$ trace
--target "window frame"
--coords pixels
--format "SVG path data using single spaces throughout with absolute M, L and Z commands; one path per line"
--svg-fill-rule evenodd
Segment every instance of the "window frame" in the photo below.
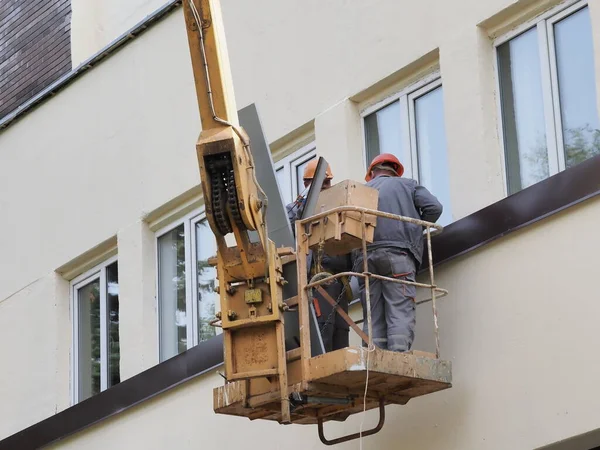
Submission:
M 363 159 L 365 170 L 369 166 L 367 147 L 365 123 L 365 118 L 371 114 L 376 112 L 384 108 L 394 102 L 399 100 L 400 112 L 399 122 L 401 129 L 401 133 L 404 147 L 409 150 L 410 160 L 402 161 L 405 171 L 405 176 L 419 182 L 419 162 L 416 129 L 415 106 L 415 101 L 419 98 L 436 89 L 443 85 L 440 70 L 438 69 L 419 79 L 419 80 L 363 109 L 360 111 L 363 154 Z
M 100 393 L 108 389 L 108 340 L 107 317 L 107 301 L 106 268 L 116 262 L 118 262 L 118 255 L 114 255 L 106 260 L 71 280 L 70 285 L 70 294 L 72 333 L 71 358 L 71 404 L 74 405 L 82 401 L 79 397 L 79 304 L 78 291 L 82 288 L 96 280 L 99 280 L 100 288 L 99 292 L 100 296 L 100 338 L 101 342 L 100 349 Z
M 285 203 L 288 200 L 286 194 L 290 194 L 290 202 L 294 201 L 300 193 L 297 188 L 298 184 L 297 169 L 303 163 L 317 156 L 316 147 L 316 142 L 313 141 L 308 144 L 295 151 L 291 154 L 281 159 L 274 163 L 274 167 L 276 178 L 278 170 L 283 170 L 285 179 L 290 181 L 287 193 L 281 192 L 281 188 L 279 185 L 280 193 Z
M 564 138 L 562 130 L 562 120 L 558 79 L 556 51 L 554 36 L 554 25 L 566 17 L 590 5 L 588 0 L 566 0 L 566 1 L 523 23 L 493 40 L 493 58 L 496 93 L 497 119 L 497 131 L 500 138 L 504 196 L 509 196 L 509 186 L 505 137 L 504 128 L 498 55 L 498 48 L 502 45 L 532 29 L 537 28 L 538 47 L 540 62 L 541 76 L 540 80 L 542 92 L 549 176 L 552 176 L 566 169 Z
M 159 296 L 160 289 L 158 241 L 160 237 L 180 226 L 184 224 L 185 254 L 185 267 L 186 275 L 185 279 L 186 297 L 186 334 L 187 350 L 199 344 L 198 331 L 198 305 L 195 300 L 197 297 L 197 285 L 198 275 L 194 264 L 197 260 L 197 243 L 195 229 L 196 224 L 207 219 L 204 206 L 193 211 L 157 230 L 154 237 L 155 253 L 155 268 L 156 278 L 155 289 L 156 307 L 157 347 L 159 362 L 165 361 L 161 353 L 161 304 Z M 216 311 L 220 311 L 220 305 L 216 304 Z

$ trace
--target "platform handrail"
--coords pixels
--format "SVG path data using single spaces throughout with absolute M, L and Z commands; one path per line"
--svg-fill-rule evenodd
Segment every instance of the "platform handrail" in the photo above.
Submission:
M 439 234 L 443 231 L 444 227 L 441 225 L 423 220 L 384 212 L 367 208 L 355 206 L 349 206 L 341 206 L 327 210 L 299 220 L 300 224 L 306 224 L 317 220 L 332 214 L 349 211 L 354 212 L 360 212 L 361 214 L 370 215 L 401 221 L 435 229 L 436 231 L 432 232 L 431 237 Z
M 354 276 L 363 278 L 366 301 L 362 307 L 366 307 L 367 331 L 368 340 L 367 344 L 369 348 L 373 348 L 370 295 L 370 278 L 428 289 L 431 291 L 431 296 L 425 300 L 415 301 L 416 305 L 431 301 L 433 317 L 436 352 L 436 358 L 440 358 L 440 345 L 437 306 L 436 300 L 449 294 L 447 290 L 439 287 L 435 284 L 431 244 L 431 237 L 443 232 L 443 226 L 427 221 L 356 206 L 340 206 L 319 213 L 297 221 L 298 230 L 304 230 L 303 235 L 305 242 L 310 233 L 305 226 L 332 215 L 347 212 L 360 213 L 361 231 L 361 248 L 363 268 L 362 272 L 352 271 L 347 271 L 316 279 L 318 277 L 313 278 L 303 289 L 309 292 L 314 288 L 344 276 Z M 368 269 L 366 232 L 367 226 L 374 226 L 366 221 L 366 216 L 373 216 L 396 220 L 424 227 L 423 234 L 426 242 L 428 262 L 429 283 L 422 283 L 389 277 L 371 273 Z M 297 251 L 299 255 L 302 244 L 298 239 L 297 246 Z M 352 252 L 358 251 L 358 247 Z

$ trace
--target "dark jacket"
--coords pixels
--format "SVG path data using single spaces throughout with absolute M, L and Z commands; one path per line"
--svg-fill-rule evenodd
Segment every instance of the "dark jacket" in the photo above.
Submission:
M 430 222 L 435 222 L 441 216 L 443 208 L 441 204 L 433 194 L 414 180 L 405 178 L 381 175 L 365 184 L 379 190 L 378 210 L 384 212 L 422 220 Z M 409 251 L 418 263 L 421 264 L 424 245 L 423 227 L 405 222 L 378 217 L 375 230 L 373 243 L 368 245 L 368 250 L 384 247 L 395 247 L 404 249 Z

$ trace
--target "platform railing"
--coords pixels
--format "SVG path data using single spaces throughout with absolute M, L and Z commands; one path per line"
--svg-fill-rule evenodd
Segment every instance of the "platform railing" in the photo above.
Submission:
M 323 296 L 327 295 L 321 286 L 337 278 L 353 276 L 363 278 L 366 302 L 362 305 L 366 308 L 367 334 L 360 332 L 357 324 L 346 314 L 344 318 L 349 325 L 372 350 L 373 346 L 370 292 L 370 280 L 373 279 L 413 286 L 423 289 L 430 289 L 430 298 L 415 303 L 420 304 L 432 301 L 432 306 L 436 352 L 435 350 L 436 359 L 440 357 L 440 344 L 437 305 L 436 300 L 447 295 L 448 291 L 438 287 L 435 283 L 431 244 L 431 237 L 443 232 L 443 227 L 437 224 L 417 219 L 354 206 L 340 206 L 303 219 L 296 222 L 297 250 L 296 248 L 299 271 L 299 308 L 308 304 L 308 292 L 313 289 L 317 289 Z M 367 216 L 380 217 L 418 225 L 424 228 L 424 236 L 428 259 L 429 284 L 383 276 L 368 271 L 367 226 L 374 226 L 366 221 Z M 302 273 L 306 266 L 300 261 L 307 259 L 301 256 L 308 254 L 308 236 L 305 227 L 333 214 L 340 214 L 346 212 L 351 212 L 360 213 L 361 233 L 362 272 L 348 271 L 335 274 L 318 274 L 302 287 L 302 280 L 306 279 L 306 272 Z M 300 334 L 301 348 L 310 350 L 310 335 L 307 331 Z M 300 315 L 301 328 L 308 323 L 308 316 L 307 312 Z M 339 219 L 335 226 L 340 226 Z M 306 318 L 303 324 L 303 314 Z

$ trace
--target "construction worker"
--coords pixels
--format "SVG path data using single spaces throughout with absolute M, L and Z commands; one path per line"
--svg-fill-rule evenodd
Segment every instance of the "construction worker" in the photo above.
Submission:
M 335 310 L 332 305 L 328 302 L 315 290 L 312 301 L 318 324 L 326 352 L 347 347 L 349 343 L 349 326 Z M 308 280 L 318 273 L 326 272 L 332 274 L 351 270 L 351 255 L 335 256 L 335 257 L 324 254 L 320 256 L 311 251 L 308 257 Z M 342 278 L 321 286 L 344 311 L 348 312 L 348 303 L 352 298 L 352 292 L 347 277 Z M 286 207 L 289 220 L 293 227 L 296 220 L 300 220 L 305 204 L 305 197 L 300 196 L 297 200 Z M 304 171 L 303 180 L 305 188 L 309 187 L 313 180 L 319 158 L 314 158 L 307 165 Z M 322 190 L 330 188 L 333 177 L 329 164 L 326 170 L 326 177 L 321 188 Z
M 366 173 L 366 185 L 379 190 L 378 211 L 434 222 L 441 216 L 443 207 L 436 197 L 414 180 L 402 177 L 405 168 L 394 155 L 385 153 L 374 158 Z M 373 339 L 375 345 L 384 349 L 401 352 L 410 350 L 414 339 L 416 286 L 408 285 L 370 278 L 370 297 Z M 373 274 L 413 281 L 422 259 L 424 245 L 423 230 L 422 226 L 385 218 L 378 217 L 373 242 L 367 246 L 368 271 Z M 359 278 L 364 315 L 364 332 L 368 332 L 366 316 L 366 295 L 364 287 L 364 278 Z M 354 258 L 354 271 L 363 272 L 363 252 L 354 250 L 353 254 Z
M 293 229 L 294 222 L 300 218 L 305 205 L 306 197 L 305 195 L 300 195 L 296 201 L 286 206 L 288 216 Z M 304 170 L 303 177 L 303 181 L 305 189 L 305 192 L 311 184 L 315 174 L 318 162 L 318 158 L 314 158 L 309 161 Z M 331 187 L 331 183 L 333 176 L 330 166 L 328 164 L 326 171 L 326 176 L 321 189 L 327 189 Z

